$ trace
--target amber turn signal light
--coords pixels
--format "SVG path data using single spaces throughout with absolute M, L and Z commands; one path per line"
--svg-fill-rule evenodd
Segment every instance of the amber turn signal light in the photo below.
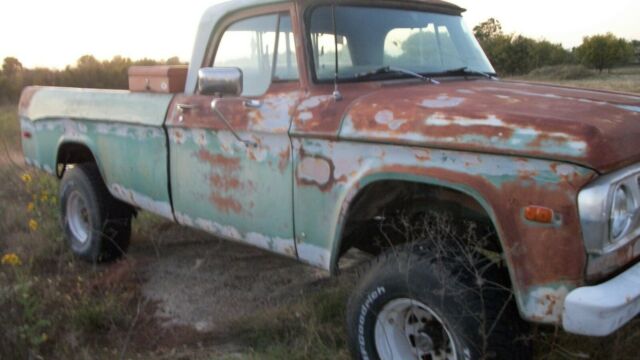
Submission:
M 554 217 L 554 210 L 544 207 L 536 206 L 527 206 L 524 211 L 524 218 L 530 221 L 547 224 L 552 224 Z

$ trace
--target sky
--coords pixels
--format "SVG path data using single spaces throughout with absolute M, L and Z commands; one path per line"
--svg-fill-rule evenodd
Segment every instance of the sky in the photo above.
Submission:
M 198 23 L 202 12 L 217 0 L 185 0 L 178 2 L 151 0 L 114 0 L 106 1 L 84 0 L 4 0 L 0 8 L 2 19 L 0 23 L 0 59 L 9 56 L 16 56 L 26 68 L 39 66 L 62 68 L 66 65 L 73 64 L 82 55 L 91 54 L 100 59 L 110 59 L 117 54 L 136 59 L 145 57 L 159 59 L 178 56 L 184 61 L 189 61 Z M 567 48 L 579 45 L 583 36 L 609 32 L 628 39 L 640 39 L 640 1 L 636 0 L 527 0 L 452 0 L 457 4 L 469 10 L 465 14 L 467 24 L 471 27 L 491 17 L 497 18 L 503 25 L 504 31 L 563 44 Z

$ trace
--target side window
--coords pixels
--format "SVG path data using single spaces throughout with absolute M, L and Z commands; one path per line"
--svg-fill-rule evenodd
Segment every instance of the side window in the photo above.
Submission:
M 239 67 L 243 73 L 243 96 L 260 96 L 267 92 L 272 80 L 286 81 L 298 79 L 298 69 L 291 20 L 288 14 L 271 14 L 247 19 L 236 22 L 226 30 L 220 41 L 213 65 L 215 67 Z M 280 24 L 280 28 L 278 32 L 278 24 Z
M 274 80 L 284 81 L 295 80 L 299 78 L 298 68 L 296 58 L 296 50 L 290 15 L 286 14 L 282 14 L 280 20 L 280 24 L 278 44 L 278 50 Z
M 215 67 L 239 67 L 243 72 L 243 96 L 258 96 L 264 94 L 271 84 L 278 15 L 273 14 L 242 20 L 235 23 L 226 30 L 220 41 L 213 65 Z

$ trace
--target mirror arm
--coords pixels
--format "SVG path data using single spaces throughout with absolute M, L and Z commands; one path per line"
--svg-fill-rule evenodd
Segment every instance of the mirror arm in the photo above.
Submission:
M 211 107 L 212 109 L 224 123 L 228 129 L 238 141 L 242 143 L 246 146 L 252 148 L 257 148 L 258 144 L 255 142 L 243 139 L 238 135 L 222 112 L 219 111 L 217 107 L 217 103 L 219 99 L 212 100 Z M 250 101 L 252 100 L 245 100 L 245 104 Z

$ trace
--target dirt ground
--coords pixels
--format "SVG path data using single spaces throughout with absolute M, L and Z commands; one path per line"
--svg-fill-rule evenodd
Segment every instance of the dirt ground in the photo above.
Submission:
M 145 279 L 142 289 L 144 296 L 158 303 L 157 315 L 165 326 L 188 325 L 199 331 L 223 331 L 232 321 L 290 302 L 304 290 L 326 277 L 326 273 L 285 258 L 272 255 L 261 250 L 235 243 L 214 238 L 204 233 L 164 223 L 166 229 L 149 245 L 137 246 L 134 239 L 131 256 L 135 259 L 145 259 L 141 270 Z

